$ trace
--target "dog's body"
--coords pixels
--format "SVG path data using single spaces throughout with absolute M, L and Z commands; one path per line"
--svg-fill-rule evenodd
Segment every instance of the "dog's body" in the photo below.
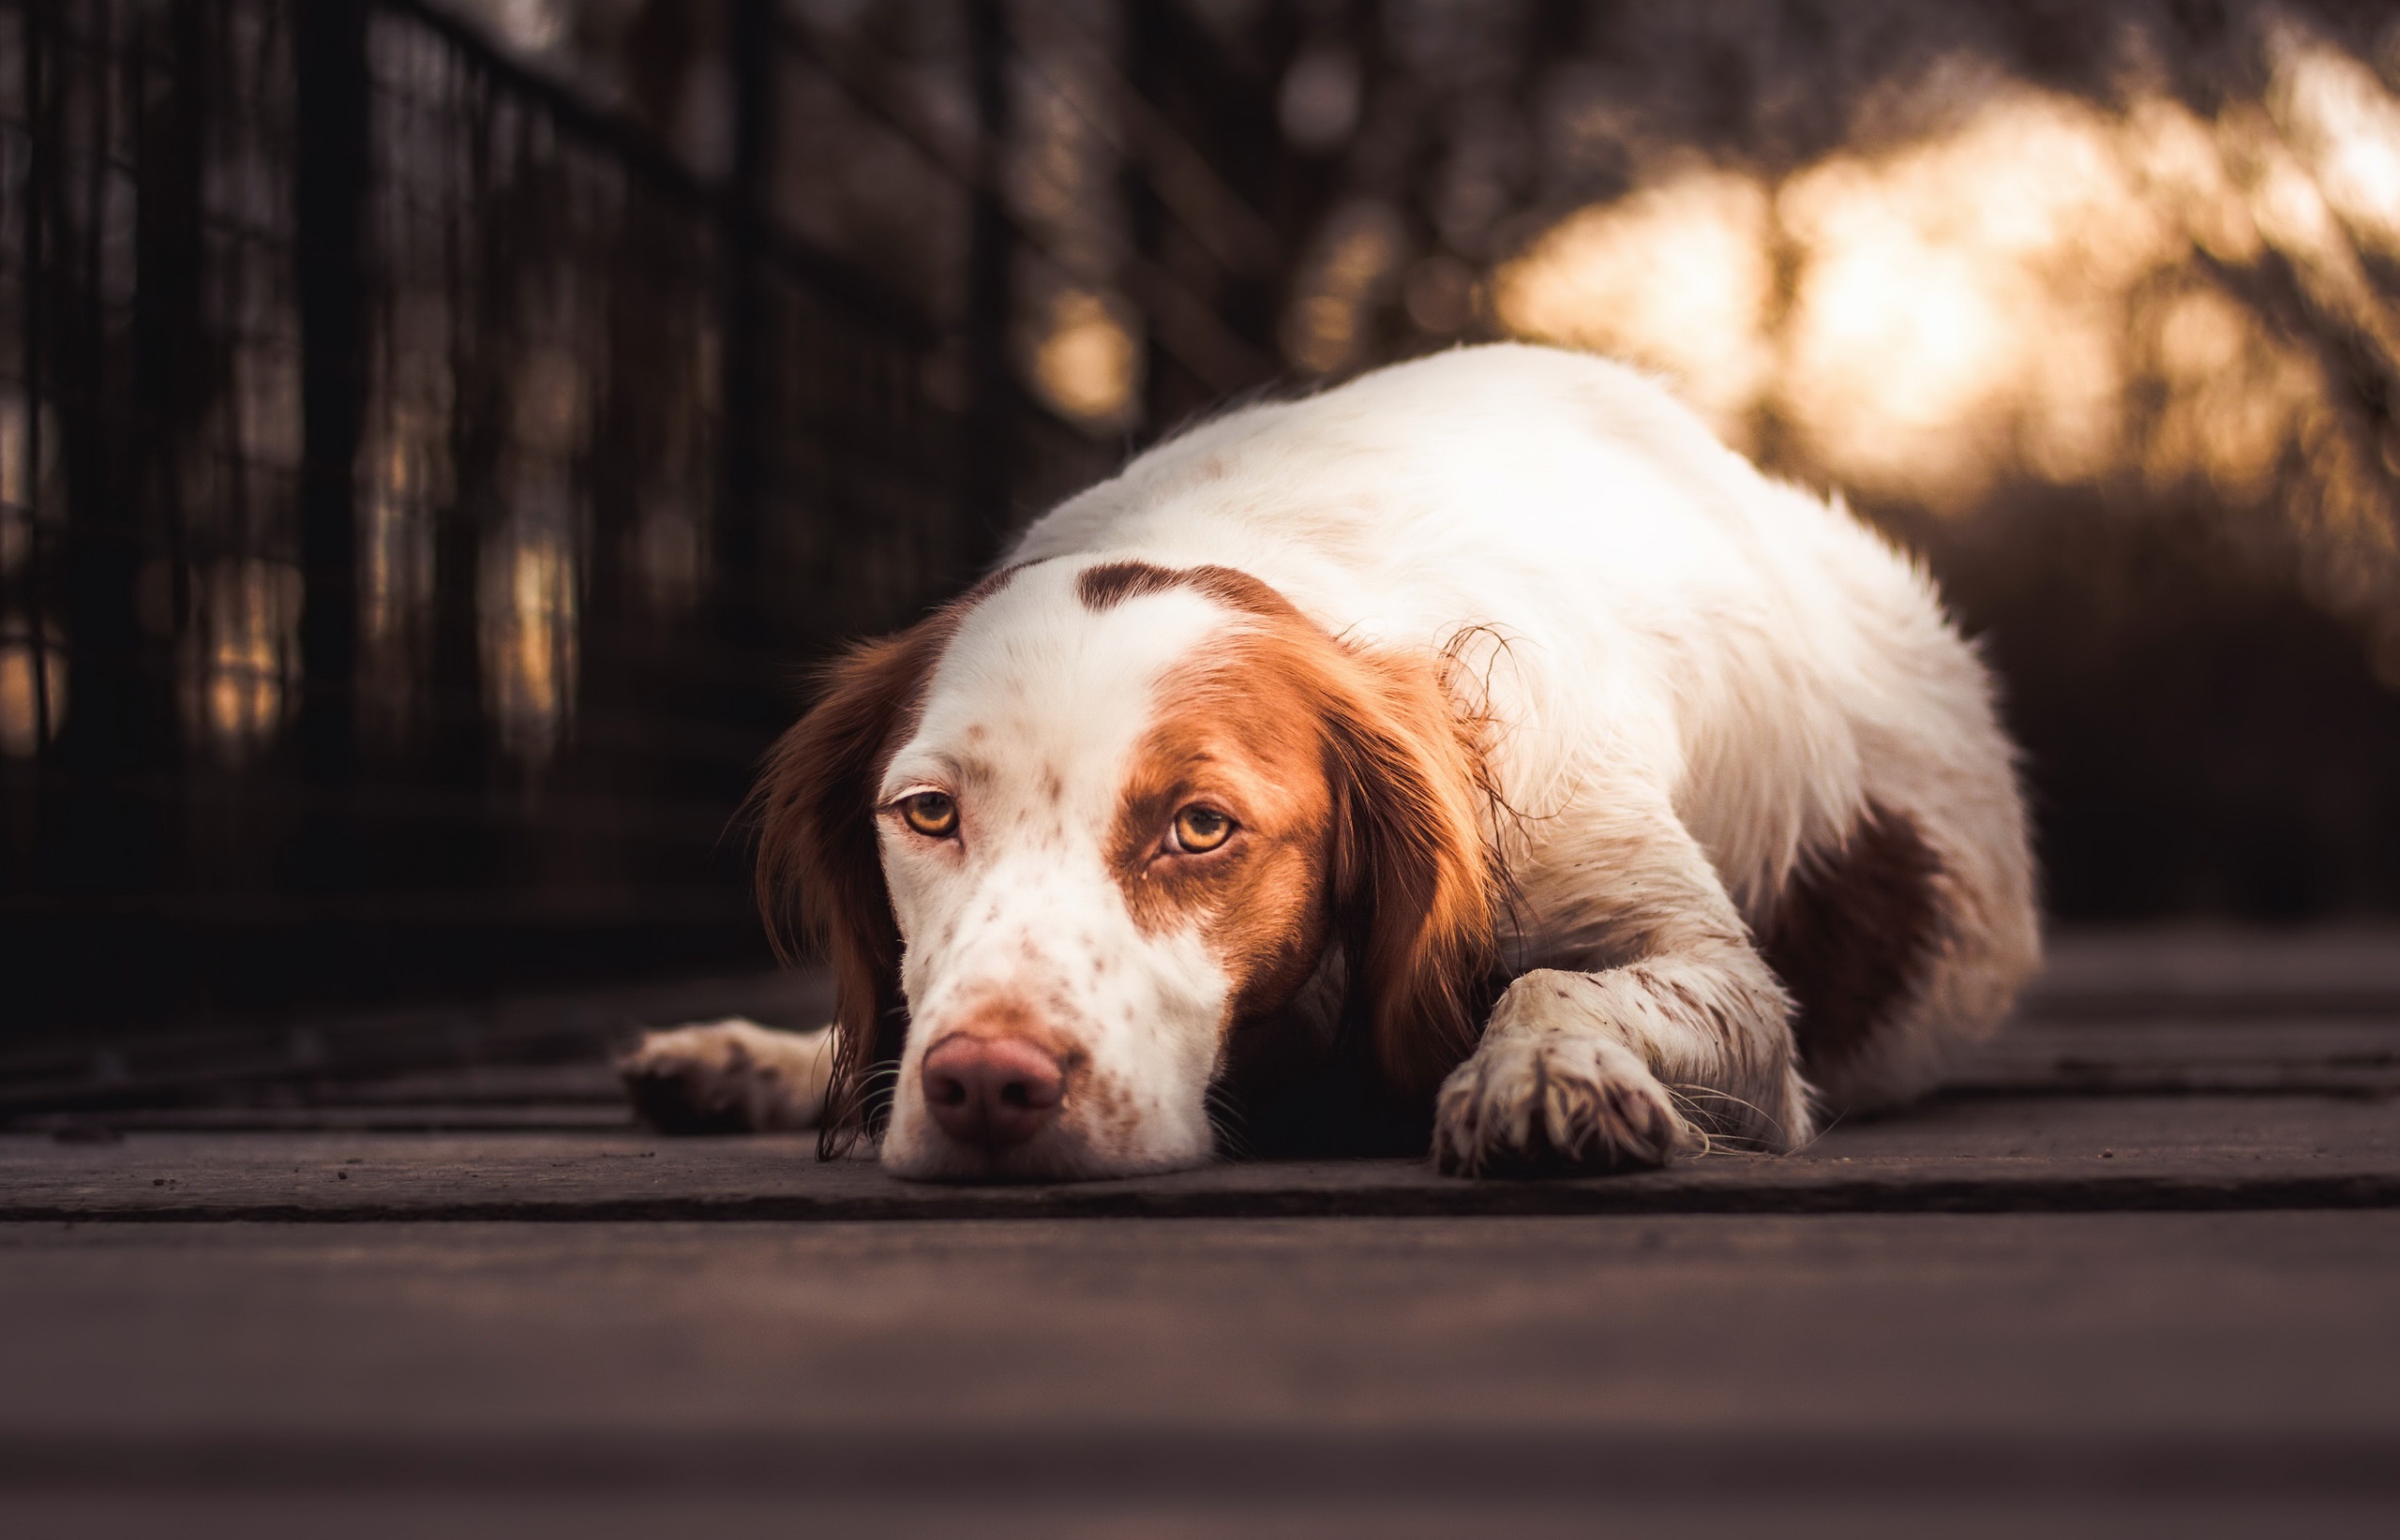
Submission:
M 1219 1146 L 1210 1094 L 1309 1121 L 1308 1090 L 1356 1068 L 1388 1126 L 1431 1109 L 1435 1154 L 1448 1170 L 1654 1164 L 1709 1138 L 1787 1150 L 1830 1112 L 1886 1105 L 1927 1088 L 1950 1051 L 1995 1027 L 2039 954 L 2032 882 L 2011 747 L 1994 719 L 1988 677 L 1920 571 L 1839 508 L 1762 477 L 1657 387 L 1616 365 L 1545 349 L 1495 345 L 1400 365 L 1310 399 L 1240 409 L 1169 441 L 1034 524 L 993 579 L 914 631 L 854 655 L 769 769 L 761 872 L 772 903 L 789 886 L 832 949 L 844 991 L 832 1115 L 855 1127 L 877 1118 L 869 1069 L 899 1061 L 882 1158 L 903 1174 L 973 1178 L 1104 1174 L 1199 1162 Z M 698 1041 L 658 1038 L 627 1067 L 636 1084 L 706 1099 Z M 740 1072 L 776 1069 L 753 1040 Z

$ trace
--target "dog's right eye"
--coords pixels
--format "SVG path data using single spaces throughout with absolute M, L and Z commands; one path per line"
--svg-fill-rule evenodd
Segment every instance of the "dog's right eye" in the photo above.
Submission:
M 1189 854 L 1205 854 L 1224 845 L 1233 832 L 1234 825 L 1230 817 L 1206 805 L 1194 804 L 1178 811 L 1172 828 L 1177 849 Z
M 953 798 L 946 793 L 929 791 L 914 794 L 901 800 L 899 808 L 905 821 L 918 833 L 934 838 L 949 838 L 956 832 L 959 821 L 957 806 Z

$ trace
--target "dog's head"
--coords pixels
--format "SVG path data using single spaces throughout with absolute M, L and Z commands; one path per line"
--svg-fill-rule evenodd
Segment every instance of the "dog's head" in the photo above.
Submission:
M 836 1138 L 885 1123 L 883 1162 L 907 1176 L 997 1179 L 1104 1175 L 1197 1164 L 1213 1151 L 1209 1092 L 1238 1045 L 1275 1032 L 1304 993 L 1342 979 L 1349 1015 L 1392 1089 L 1426 1095 L 1472 1045 L 1471 995 L 1489 970 L 1493 944 L 1493 892 L 1479 827 L 1477 748 L 1450 708 L 1434 665 L 1342 645 L 1260 581 L 1230 569 L 1060 560 L 1010 569 L 909 631 L 857 649 L 831 669 L 821 699 L 775 748 L 761 785 L 760 903 L 780 934 L 794 920 L 826 949 L 838 976 L 839 1067 L 828 1129 Z

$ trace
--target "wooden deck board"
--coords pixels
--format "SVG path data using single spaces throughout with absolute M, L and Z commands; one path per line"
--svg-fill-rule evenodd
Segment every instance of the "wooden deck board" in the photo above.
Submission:
M 572 1131 L 133 1132 L 112 1144 L 62 1143 L 44 1135 L 0 1135 L 0 1219 L 892 1219 L 1814 1211 L 2239 1209 L 2297 1206 L 2400 1206 L 2400 1114 L 2376 1097 L 2184 1096 L 2140 1098 L 1975 1098 L 1938 1101 L 1901 1116 L 1838 1126 L 1797 1156 L 1711 1154 L 1663 1172 L 1552 1181 L 1472 1182 L 1438 1175 L 1420 1160 L 1238 1163 L 1148 1178 L 1024 1187 L 954 1187 L 899 1182 L 865 1160 L 818 1161 L 810 1136 L 668 1141 L 624 1127 Z
M 866 1161 L 818 1162 L 807 1138 L 663 1141 L 629 1125 L 602 1063 L 462 1063 L 296 1084 L 268 1077 L 231 1101 L 35 1114 L 0 1145 L 0 1509 L 14 1533 L 402 1533 L 479 1528 L 584 1536 L 810 1518 L 895 1534 L 1568 1534 L 1604 1520 L 1654 1534 L 2385 1534 L 2400 1524 L 2400 948 L 2352 935 L 2073 944 L 2016 1027 L 1907 1114 L 1842 1123 L 1797 1156 L 1718 1153 L 1662 1173 L 1550 1182 L 1462 1183 L 1410 1160 L 1245 1164 L 1119 1182 L 988 1189 L 900 1184 Z

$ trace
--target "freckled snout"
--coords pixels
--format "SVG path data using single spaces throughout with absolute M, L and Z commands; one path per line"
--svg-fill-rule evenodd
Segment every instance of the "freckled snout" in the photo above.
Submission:
M 925 1054 L 920 1073 L 926 1104 L 937 1124 L 954 1140 L 996 1152 L 1029 1141 L 1055 1120 L 1065 1091 L 1065 1071 L 1056 1056 L 1022 1037 L 982 1037 L 959 1032 L 934 1044 Z

